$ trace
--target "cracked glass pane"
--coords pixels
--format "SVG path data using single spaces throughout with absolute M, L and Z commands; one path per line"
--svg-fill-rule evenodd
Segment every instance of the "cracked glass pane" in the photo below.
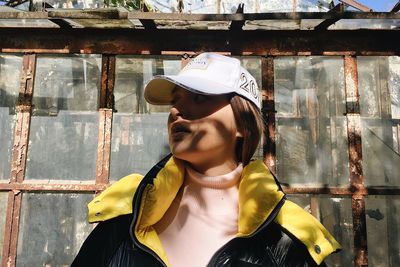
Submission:
M 15 106 L 17 102 L 19 89 L 20 77 L 22 66 L 22 56 L 0 54 L 0 180 L 9 180 L 10 176 L 12 150 L 14 130 L 16 115 Z
M 348 162 L 347 127 L 345 113 L 343 58 L 339 57 L 279 57 L 274 60 L 275 101 L 276 117 L 276 151 L 277 173 L 278 178 L 282 183 L 308 185 L 347 185 L 349 180 Z
M 7 205 L 8 193 L 6 192 L 0 192 L 0 259 L 2 259 L 3 247 L 4 238 L 5 224 L 6 217 Z
M 22 209 L 21 211 L 16 266 L 22 267 L 41 266 L 70 266 L 75 256 L 78 252 L 82 244 L 92 229 L 92 226 L 87 223 L 86 218 L 86 204 L 93 198 L 93 194 L 31 193 L 24 193 L 22 200 Z
M 167 133 L 167 119 L 170 108 L 169 106 L 157 106 L 149 104 L 144 100 L 143 91 L 145 85 L 153 76 L 162 74 L 169 75 L 177 74 L 181 68 L 181 61 L 180 57 L 146 57 L 124 56 L 117 56 L 116 60 L 115 99 L 115 107 L 116 111 L 113 116 L 113 124 L 111 154 L 110 179 L 115 180 L 134 172 L 144 174 L 148 172 L 151 167 L 169 153 L 169 149 Z
M 37 61 L 36 78 L 34 87 L 33 104 L 28 153 L 26 179 L 45 180 L 93 180 L 95 176 L 97 151 L 98 123 L 98 96 L 100 89 L 101 63 L 101 56 L 96 55 L 54 56 L 38 56 Z
M 366 221 L 368 248 L 368 260 L 369 266 L 383 267 L 390 266 L 400 266 L 400 208 L 400 196 L 368 196 L 366 199 Z
M 365 177 L 365 182 L 367 185 L 386 186 L 400 186 L 400 180 L 400 142 L 400 57 L 357 57 L 359 83 L 361 118 L 362 126 L 361 133 L 363 160 L 363 173 Z

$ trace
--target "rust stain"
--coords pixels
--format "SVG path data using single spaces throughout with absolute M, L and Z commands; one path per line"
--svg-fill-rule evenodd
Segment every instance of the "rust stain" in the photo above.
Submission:
M 354 253 L 356 266 L 367 266 L 368 264 L 366 221 L 365 208 L 365 202 L 364 198 L 365 192 L 365 187 L 362 166 L 361 128 L 359 105 L 358 75 L 357 70 L 357 58 L 352 56 L 344 56 L 344 63 L 345 84 L 346 104 L 346 110 L 349 153 L 350 183 L 350 187 L 354 192 L 352 196 L 352 210 L 353 222 L 354 244 Z

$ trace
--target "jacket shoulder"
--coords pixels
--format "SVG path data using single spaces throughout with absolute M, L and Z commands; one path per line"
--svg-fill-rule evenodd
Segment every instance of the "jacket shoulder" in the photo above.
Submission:
M 283 266 L 290 267 L 288 266 L 305 267 L 321 267 L 326 266 L 324 262 L 316 263 L 308 251 L 307 247 L 302 243 L 295 237 L 288 232 L 281 226 L 274 222 L 272 222 L 269 231 L 274 231 L 268 235 L 273 236 L 275 240 L 268 248 L 268 253 L 270 253 L 270 257 L 273 259 L 275 266 Z
M 301 242 L 317 265 L 320 265 L 328 255 L 341 249 L 341 246 L 322 224 L 313 216 L 291 201 L 286 200 L 274 221 L 278 224 L 290 235 L 294 237 Z
M 88 205 L 88 220 L 90 223 L 108 220 L 119 216 L 128 214 L 132 213 L 132 200 L 137 188 L 139 184 L 142 180 L 143 176 L 139 174 L 132 174 L 122 178 L 118 181 L 113 184 L 92 200 Z

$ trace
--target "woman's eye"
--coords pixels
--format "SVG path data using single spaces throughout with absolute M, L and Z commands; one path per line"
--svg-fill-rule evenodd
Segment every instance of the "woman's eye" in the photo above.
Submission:
M 178 102 L 179 98 L 177 97 L 173 97 L 171 101 L 171 105 L 173 106 L 174 105 Z

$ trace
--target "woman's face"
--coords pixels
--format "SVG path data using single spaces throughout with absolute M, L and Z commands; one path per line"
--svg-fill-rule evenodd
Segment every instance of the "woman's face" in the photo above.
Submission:
M 169 117 L 168 122 L 169 145 L 174 156 L 190 163 L 196 170 L 205 172 L 205 170 L 226 164 L 231 169 L 237 165 L 235 150 L 237 138 L 242 135 L 237 130 L 232 108 L 227 95 L 219 95 L 213 96 L 196 94 L 178 87 L 172 91 L 172 106 Z

